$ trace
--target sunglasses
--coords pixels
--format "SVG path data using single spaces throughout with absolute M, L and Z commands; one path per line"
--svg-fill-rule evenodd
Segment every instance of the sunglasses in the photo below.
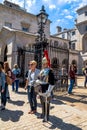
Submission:
M 28 64 L 28 66 L 32 66 L 34 64 Z

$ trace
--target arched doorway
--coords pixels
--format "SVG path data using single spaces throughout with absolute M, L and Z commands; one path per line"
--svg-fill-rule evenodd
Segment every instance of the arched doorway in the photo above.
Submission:
M 76 60 L 72 60 L 72 64 L 77 66 L 77 61 Z
M 51 62 L 51 67 L 54 68 L 59 68 L 59 60 L 55 57 L 54 57 Z
M 4 51 L 4 62 L 7 61 L 7 44 Z
M 68 69 L 68 60 L 66 59 L 65 58 L 62 62 L 62 66 L 65 66 L 66 69 Z
M 84 67 L 87 63 L 87 60 L 86 59 L 83 63 Z

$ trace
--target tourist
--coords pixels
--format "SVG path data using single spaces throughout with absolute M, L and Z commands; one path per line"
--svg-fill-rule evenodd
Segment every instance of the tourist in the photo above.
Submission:
M 28 98 L 30 105 L 30 109 L 31 109 L 28 113 L 28 114 L 32 114 L 36 113 L 37 109 L 37 103 L 36 96 L 36 92 L 34 90 L 34 84 L 38 77 L 38 75 L 40 71 L 41 70 L 39 70 L 36 68 L 37 64 L 37 62 L 33 60 L 29 62 L 29 66 L 28 77 L 26 83 L 25 89 L 28 89 Z
M 6 81 L 5 83 L 6 79 L 5 74 L 2 68 L 2 65 L 0 63 L 0 86 L 1 100 L 1 110 L 5 110 L 6 102 L 6 84 L 5 86 Z
M 87 63 L 84 70 L 85 79 L 84 84 L 85 89 L 86 88 L 87 80 Z
M 15 91 L 17 93 L 18 92 L 19 84 L 20 73 L 21 73 L 20 69 L 17 64 L 14 64 L 14 69 L 13 67 L 12 71 L 15 76 L 15 79 L 13 83 L 12 84 L 12 91 Z M 14 86 L 15 86 L 15 87 L 14 88 Z
M 70 79 L 70 85 L 68 89 L 68 94 L 72 94 L 72 90 L 74 86 L 75 79 L 75 75 L 74 66 L 72 65 L 71 64 L 69 73 Z
M 9 66 L 9 64 L 6 60 L 4 63 L 4 70 L 6 77 L 8 77 L 7 76 L 11 78 L 11 70 Z M 10 96 L 8 87 L 9 83 L 7 82 L 7 78 L 6 79 L 6 95 L 7 99 L 10 99 Z
M 74 67 L 75 77 L 74 85 L 77 86 L 77 68 L 76 64 L 73 64 Z

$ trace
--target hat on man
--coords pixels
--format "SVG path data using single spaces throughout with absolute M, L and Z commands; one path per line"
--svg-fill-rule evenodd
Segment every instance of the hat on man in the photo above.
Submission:
M 48 62 L 47 60 L 45 56 L 42 60 L 42 64 L 48 63 Z

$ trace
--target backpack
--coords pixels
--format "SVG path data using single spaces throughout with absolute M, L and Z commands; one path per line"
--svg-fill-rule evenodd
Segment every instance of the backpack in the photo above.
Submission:
M 16 69 L 16 78 L 20 78 L 20 73 L 19 69 Z

